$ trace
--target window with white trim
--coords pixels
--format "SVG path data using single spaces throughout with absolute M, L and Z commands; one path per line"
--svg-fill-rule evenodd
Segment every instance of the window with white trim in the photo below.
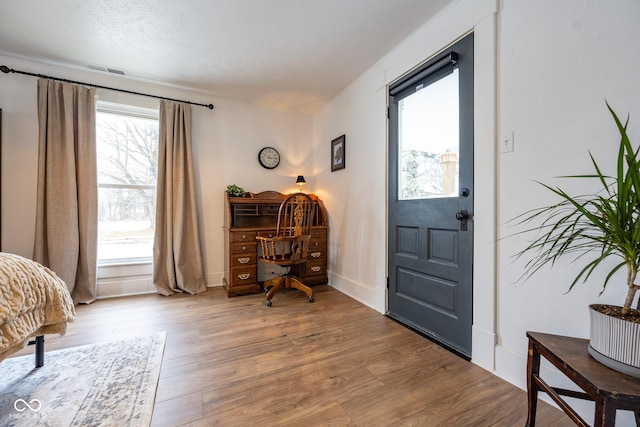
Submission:
M 158 110 L 99 101 L 97 105 L 96 124 L 97 161 L 98 179 L 98 264 L 109 264 L 151 261 L 153 253 L 158 147 Z

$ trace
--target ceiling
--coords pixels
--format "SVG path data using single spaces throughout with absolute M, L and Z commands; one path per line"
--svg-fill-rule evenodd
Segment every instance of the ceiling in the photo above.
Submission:
M 0 54 L 75 68 L 99 67 L 120 70 L 132 78 L 158 82 L 283 109 L 313 113 L 399 43 L 443 8 L 452 0 L 122 0 L 97 1 L 75 0 L 21 0 L 0 2 Z

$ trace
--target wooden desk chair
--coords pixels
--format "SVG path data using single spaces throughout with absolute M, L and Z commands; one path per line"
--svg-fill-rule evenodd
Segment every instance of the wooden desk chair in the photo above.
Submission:
M 314 202 L 310 196 L 304 193 L 297 193 L 287 197 L 282 203 L 279 209 L 276 236 L 271 238 L 258 236 L 257 239 L 261 246 L 261 255 L 259 260 L 265 263 L 288 267 L 306 262 L 311 236 L 310 232 L 314 214 Z M 314 293 L 312 288 L 306 285 L 298 278 L 291 275 L 289 271 L 283 275 L 264 282 L 264 287 L 267 292 L 266 305 L 271 306 L 273 296 L 282 289 L 289 288 L 295 288 L 305 293 L 308 297 L 309 302 L 314 302 Z

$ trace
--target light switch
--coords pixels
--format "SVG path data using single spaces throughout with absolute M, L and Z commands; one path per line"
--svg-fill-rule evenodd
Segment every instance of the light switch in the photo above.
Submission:
M 503 153 L 513 152 L 514 150 L 514 133 L 512 130 L 512 132 L 504 134 L 500 142 L 500 152 Z

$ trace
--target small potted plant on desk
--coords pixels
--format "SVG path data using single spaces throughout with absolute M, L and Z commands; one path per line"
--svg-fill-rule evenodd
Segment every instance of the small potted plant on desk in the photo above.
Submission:
M 569 291 L 580 281 L 586 281 L 598 266 L 608 267 L 601 294 L 617 272 L 626 270 L 626 297 L 622 306 L 595 304 L 589 305 L 591 322 L 589 352 L 596 360 L 613 369 L 640 378 L 640 301 L 636 308 L 631 308 L 635 297 L 640 288 L 636 281 L 640 265 L 640 169 L 639 150 L 631 145 L 627 132 L 627 122 L 623 125 L 611 107 L 606 104 L 619 130 L 620 138 L 615 176 L 606 176 L 590 153 L 594 170 L 593 174 L 564 177 L 578 179 L 592 179 L 598 183 L 598 191 L 591 195 L 571 196 L 560 188 L 540 183 L 561 198 L 558 203 L 526 212 L 517 218 L 519 224 L 541 221 L 540 225 L 522 232 L 537 231 L 541 234 L 516 256 L 530 256 L 522 277 L 527 278 L 547 264 L 553 265 L 558 258 L 564 255 L 572 255 L 581 260 L 588 260 L 569 286 Z M 604 264 L 612 258 L 617 262 Z
M 234 184 L 231 184 L 226 187 L 226 191 L 230 197 L 243 197 L 245 193 L 244 189 Z

